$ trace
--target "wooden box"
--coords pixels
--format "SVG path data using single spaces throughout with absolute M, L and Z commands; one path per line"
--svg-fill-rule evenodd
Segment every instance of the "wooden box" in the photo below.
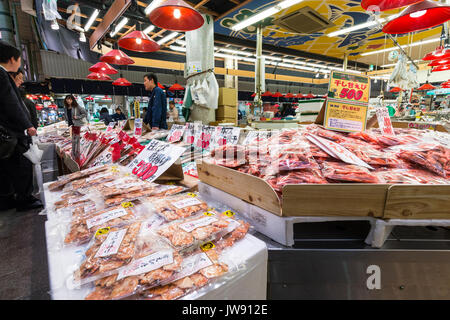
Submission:
M 217 188 L 279 216 L 340 216 L 344 217 L 355 216 L 368 216 L 382 218 L 420 219 L 450 219 L 450 185 L 401 185 L 379 184 L 319 184 L 287 185 L 283 187 L 283 201 L 281 202 L 273 188 L 263 179 L 231 169 L 204 162 L 197 163 L 197 170 L 200 181 Z

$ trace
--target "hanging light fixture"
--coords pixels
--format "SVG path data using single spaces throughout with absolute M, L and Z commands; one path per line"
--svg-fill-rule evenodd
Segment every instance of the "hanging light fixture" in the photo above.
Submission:
M 173 31 L 191 31 L 200 28 L 204 23 L 204 19 L 200 13 L 195 9 L 183 1 L 181 0 L 168 0 L 163 2 L 150 12 L 149 19 L 155 25 L 161 28 Z
M 176 83 L 170 87 L 169 90 L 172 91 L 179 91 L 184 90 L 184 87 L 183 87 L 177 83 Z
M 269 97 L 273 96 L 273 92 L 272 94 L 268 89 L 267 91 L 260 95 L 265 97 Z
M 117 86 L 130 86 L 133 84 L 127 80 L 125 77 L 124 79 L 121 73 L 120 78 L 119 78 L 112 83 L 112 85 Z
M 289 92 L 283 97 L 288 98 L 294 98 L 295 96 L 291 93 Z
M 253 93 L 251 96 L 252 98 L 256 96 L 256 93 Z
M 298 98 L 304 98 L 305 96 L 299 92 L 295 97 Z
M 419 91 L 432 90 L 437 88 L 427 82 L 418 88 L 416 89 Z
M 111 64 L 120 65 L 128 65 L 133 64 L 136 62 L 135 61 L 122 51 L 118 49 L 115 49 L 110 51 L 106 54 L 100 57 L 100 61 Z
M 306 95 L 306 98 L 310 98 L 310 99 L 315 97 L 312 93 L 308 93 L 310 94 Z
M 445 65 L 438 66 L 434 68 L 433 68 L 431 72 L 435 72 L 444 71 L 450 70 L 450 64 Z
M 159 88 L 160 88 L 164 90 L 165 90 L 165 88 L 162 84 L 158 82 L 158 84 L 157 84 Z
M 160 45 L 158 44 L 146 34 L 141 31 L 136 30 L 122 37 L 118 41 L 118 45 L 123 48 L 131 51 L 142 52 L 154 52 L 160 49 Z
M 437 59 L 428 64 L 428 66 L 434 67 L 437 66 L 443 65 L 450 64 L 450 59 Z
M 427 29 L 444 23 L 450 19 L 450 6 L 442 6 L 435 2 L 430 0 L 425 0 L 418 3 L 411 5 L 400 13 L 399 17 L 389 22 L 383 27 L 382 32 L 390 34 L 402 34 Z
M 277 89 L 277 92 L 272 95 L 272 97 L 279 98 L 279 97 L 283 97 L 283 93 L 282 95 Z
M 427 54 L 422 60 L 428 61 L 435 60 L 437 59 L 442 60 L 450 58 L 450 50 L 445 48 L 444 46 L 439 46 L 434 51 Z
M 97 80 L 105 81 L 112 80 L 109 76 L 105 74 L 92 72 L 92 73 L 87 76 L 88 79 Z
M 383 11 L 395 9 L 414 4 L 422 1 L 424 0 L 362 0 L 361 3 L 361 7 L 366 10 L 370 9 L 371 6 L 376 8 L 380 10 L 378 11 Z
M 395 87 L 393 88 L 388 92 L 395 93 L 397 93 L 402 91 L 404 90 L 399 87 Z
M 118 71 L 107 63 L 103 62 L 99 62 L 89 68 L 89 71 L 96 73 L 107 74 L 117 74 L 118 72 Z

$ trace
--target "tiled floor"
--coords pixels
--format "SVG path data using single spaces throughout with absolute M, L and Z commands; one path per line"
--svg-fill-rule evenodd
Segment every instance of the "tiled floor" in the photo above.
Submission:
M 44 224 L 47 217 L 38 215 L 40 210 L 36 210 L 24 212 L 17 212 L 14 210 L 0 212 L 0 299 L 5 300 L 35 300 L 50 299 L 49 290 L 47 255 Z

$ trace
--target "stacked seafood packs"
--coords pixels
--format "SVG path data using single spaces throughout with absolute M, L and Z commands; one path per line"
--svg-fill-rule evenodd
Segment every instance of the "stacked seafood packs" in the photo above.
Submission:
M 327 130 L 317 125 L 309 125 L 296 129 L 285 129 L 274 132 L 266 139 L 257 139 L 244 145 L 234 146 L 222 146 L 212 151 L 208 162 L 234 169 L 244 173 L 259 177 L 268 182 L 282 198 L 282 187 L 287 184 L 365 183 L 388 184 L 450 184 L 450 135 L 445 133 L 431 132 L 426 130 L 406 129 L 395 129 L 395 135 L 391 136 L 382 135 L 380 131 L 376 129 L 355 133 L 344 133 Z M 363 165 L 353 164 L 343 161 L 342 150 L 333 149 L 333 142 L 351 153 L 353 158 Z M 314 143 L 314 136 L 325 140 L 326 144 Z
M 160 184 L 143 181 L 132 175 L 123 166 L 103 165 L 67 175 L 48 185 L 50 199 L 47 204 L 47 214 L 52 226 L 49 232 L 58 239 L 49 250 L 59 250 L 76 249 L 80 257 L 67 275 L 66 289 L 78 291 L 84 299 L 106 300 L 115 299 L 154 299 L 171 300 L 202 292 L 227 281 L 243 272 L 242 267 L 226 252 L 248 233 L 250 225 L 237 217 L 235 213 L 219 203 L 208 201 L 184 187 L 174 183 Z

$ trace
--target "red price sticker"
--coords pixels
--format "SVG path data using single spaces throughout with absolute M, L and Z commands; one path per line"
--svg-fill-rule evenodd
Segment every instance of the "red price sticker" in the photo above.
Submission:
M 152 177 L 158 170 L 158 166 L 155 166 L 150 163 L 146 163 L 143 159 L 132 171 L 132 173 L 143 180 L 146 180 Z

